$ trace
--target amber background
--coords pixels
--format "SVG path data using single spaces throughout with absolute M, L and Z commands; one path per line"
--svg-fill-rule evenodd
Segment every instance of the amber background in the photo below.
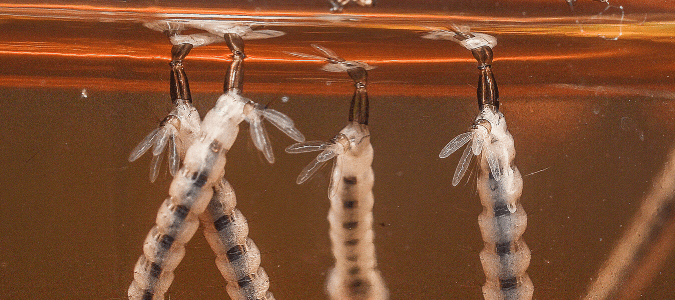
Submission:
M 96 3 L 83 7 L 72 2 L 35 5 L 18 3 L 0 4 L 0 100 L 2 119 L 0 141 L 0 299 L 124 299 L 144 239 L 167 192 L 171 177 L 163 171 L 155 185 L 148 182 L 148 156 L 134 163 L 127 162 L 128 153 L 170 110 L 168 91 L 169 44 L 164 36 L 140 26 L 140 20 L 159 17 L 158 12 L 192 12 L 191 19 L 216 12 L 249 21 L 269 17 L 267 28 L 287 32 L 282 38 L 246 42 L 245 95 L 291 116 L 308 139 L 329 139 L 345 125 L 353 86 L 346 75 L 322 72 L 319 62 L 298 61 L 281 51 L 311 52 L 312 42 L 331 48 L 348 59 L 362 60 L 379 67 L 369 72 L 372 142 L 375 149 L 375 232 L 379 266 L 394 299 L 481 299 L 480 286 L 485 282 L 477 254 L 483 246 L 477 224 L 480 207 L 473 180 L 454 188 L 450 184 L 459 153 L 441 161 L 437 154 L 448 141 L 468 128 L 477 112 L 475 101 L 476 68 L 470 53 L 452 42 L 420 39 L 427 27 L 466 24 L 497 37 L 494 68 L 501 94 L 502 108 L 517 146 L 517 165 L 524 176 L 523 205 L 530 219 L 524 237 L 533 254 L 528 272 L 535 286 L 535 299 L 579 299 L 622 233 L 673 145 L 675 106 L 672 4 L 662 0 L 623 4 L 627 15 L 621 23 L 616 10 L 607 11 L 605 20 L 592 17 L 604 9 L 604 4 L 580 0 L 573 16 L 564 1 L 381 1 L 372 9 L 348 6 L 346 17 L 358 20 L 325 21 L 328 5 L 321 1 L 296 1 L 285 3 L 253 0 L 215 4 L 203 0 L 187 8 L 184 2 Z M 300 187 L 294 179 L 312 156 L 282 153 L 292 141 L 267 125 L 278 161 L 270 166 L 255 149 L 245 129 L 227 156 L 226 176 L 238 195 L 238 207 L 249 220 L 250 234 L 263 253 L 263 265 L 271 279 L 271 289 L 278 299 L 322 299 L 326 272 L 332 264 L 327 218 L 328 168 Z M 166 299 L 227 299 L 223 280 L 213 262 L 214 256 L 199 231 L 190 243 Z M 185 63 L 195 102 L 203 116 L 220 93 L 228 59 L 224 44 L 194 49 Z M 654 282 L 644 290 L 643 299 L 669 299 L 675 297 L 675 259 L 671 256 Z M 598 37 L 616 35 L 620 23 L 623 35 L 616 41 Z

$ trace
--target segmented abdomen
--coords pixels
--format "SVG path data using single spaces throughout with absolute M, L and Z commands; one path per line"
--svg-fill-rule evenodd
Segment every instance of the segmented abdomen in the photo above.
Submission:
M 224 178 L 214 186 L 214 194 L 205 211 L 199 216 L 204 225 L 204 234 L 211 247 L 216 254 L 216 264 L 227 283 L 227 292 L 232 300 L 274 300 L 272 293 L 268 291 L 269 285 L 269 278 L 260 264 L 261 259 L 259 250 L 248 236 L 249 229 L 246 219 L 236 207 L 236 196 L 230 184 Z
M 157 216 L 156 223 L 148 235 L 144 244 L 144 254 L 139 258 L 134 271 L 134 280 L 129 289 L 128 294 L 130 299 L 163 299 L 163 295 L 173 280 L 173 271 L 184 255 L 184 245 L 192 238 L 199 224 L 198 216 L 205 208 L 212 194 L 213 173 L 221 174 L 225 161 L 224 157 L 217 152 L 210 151 L 208 145 L 198 164 L 202 167 L 192 169 L 188 166 L 196 165 L 194 157 L 187 157 L 185 165 L 176 176 L 171 184 L 170 195 L 161 206 Z M 204 147 L 204 143 L 195 142 L 192 147 Z
M 199 222 L 198 217 L 206 208 L 213 194 L 213 184 L 224 175 L 225 154 L 232 145 L 238 132 L 238 125 L 243 119 L 243 104 L 232 100 L 226 93 L 218 101 L 215 108 L 209 112 L 202 123 L 202 134 L 188 149 L 183 166 L 173 179 L 169 191 L 169 196 L 160 207 L 156 223 L 146 239 L 143 255 L 139 259 L 134 270 L 134 279 L 128 290 L 128 299 L 161 299 L 173 280 L 173 271 L 184 256 L 184 245 L 194 234 Z
M 501 179 L 497 182 L 491 174 L 486 154 L 482 156 L 477 184 L 481 202 L 484 209 L 479 218 L 479 224 L 485 247 L 480 253 L 480 258 L 486 277 L 486 282 L 483 288 L 484 299 L 531 299 L 533 294 L 533 285 L 526 272 L 531 258 L 529 249 L 523 240 L 522 236 L 527 224 L 527 216 L 519 201 L 522 191 L 522 178 L 518 170 L 513 164 L 515 150 L 512 137 L 506 130 L 505 120 L 499 112 L 499 125 L 492 123 L 491 142 L 487 147 L 494 152 L 497 157 L 501 173 Z
M 361 142 L 368 144 L 357 147 L 364 150 L 355 155 L 350 151 L 338 156 L 332 179 L 338 190 L 330 192 L 331 206 L 328 217 L 330 225 L 330 235 L 332 243 L 332 250 L 336 260 L 335 267 L 330 272 L 327 285 L 327 289 L 331 299 L 342 300 L 376 300 L 388 298 L 388 293 L 380 273 L 376 267 L 375 247 L 373 242 L 374 234 L 372 228 L 373 218 L 372 211 L 374 200 L 372 189 L 374 182 L 374 174 L 371 165 L 373 158 L 373 150 L 366 136 Z

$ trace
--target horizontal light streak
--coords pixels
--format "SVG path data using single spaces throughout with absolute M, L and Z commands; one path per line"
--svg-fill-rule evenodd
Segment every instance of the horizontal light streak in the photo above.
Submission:
M 470 15 L 449 15 L 443 12 L 435 13 L 409 13 L 405 12 L 387 13 L 380 9 L 375 12 L 332 14 L 322 7 L 301 11 L 296 10 L 262 11 L 225 8 L 149 7 L 142 8 L 86 5 L 34 4 L 0 4 L 0 14 L 6 18 L 27 19 L 58 20 L 68 19 L 86 21 L 114 21 L 125 22 L 129 21 L 140 22 L 150 19 L 193 20 L 208 19 L 206 20 L 238 21 L 276 25 L 305 26 L 323 25 L 341 27 L 374 28 L 397 30 L 414 30 L 425 31 L 435 24 L 470 23 L 480 31 L 487 31 L 497 34 L 504 32 L 531 34 L 563 34 L 592 35 L 591 29 L 606 30 L 620 23 L 624 26 L 632 25 L 637 34 L 663 34 L 649 30 L 641 33 L 641 29 L 650 24 L 664 25 L 675 24 L 667 14 L 652 14 L 648 23 L 644 14 L 634 15 L 626 15 L 624 19 L 607 12 L 603 15 L 598 14 L 537 17 L 526 17 Z M 573 26 L 594 23 L 592 27 L 585 29 L 586 32 L 580 32 Z M 605 22 L 613 24 L 596 24 L 599 22 Z
M 68 77 L 28 76 L 0 76 L 0 87 L 11 88 L 47 88 L 70 89 L 77 93 L 86 87 L 90 95 L 95 95 L 96 92 L 165 93 L 169 91 L 168 80 L 136 80 L 109 78 Z M 503 100 L 509 101 L 528 98 L 567 98 L 585 96 L 594 97 L 598 94 L 620 96 L 640 96 L 661 99 L 675 99 L 675 90 L 665 90 L 662 85 L 643 85 L 627 87 L 621 86 L 586 86 L 559 84 L 518 84 L 500 86 L 500 90 Z M 302 95 L 342 95 L 348 99 L 353 91 L 352 82 L 316 79 L 309 82 L 296 80 L 282 83 L 271 83 L 249 82 L 245 83 L 245 93 L 252 94 Z M 475 88 L 465 84 L 451 85 L 416 84 L 394 81 L 388 82 L 374 82 L 368 85 L 369 94 L 380 96 L 414 96 L 437 97 L 453 97 L 475 99 Z M 190 81 L 190 86 L 193 93 L 211 93 L 218 94 L 222 92 L 222 81 Z M 331 89 L 325 87 L 328 81 L 333 82 Z
M 87 59 L 91 58 L 100 59 L 123 59 L 146 60 L 163 60 L 168 61 L 172 58 L 168 55 L 150 54 L 101 53 L 85 52 L 63 52 L 41 51 L 37 49 L 15 50 L 2 50 L 3 45 L 0 45 L 0 55 L 31 56 L 40 58 L 61 57 Z M 569 54 L 551 55 L 527 55 L 499 57 L 493 61 L 534 61 L 571 60 L 586 59 L 617 56 L 623 54 L 618 51 L 589 51 L 591 52 Z M 471 56 L 467 55 L 467 57 L 457 58 L 414 58 L 392 59 L 362 59 L 361 61 L 371 64 L 425 64 L 448 63 L 462 63 L 476 61 Z M 252 55 L 248 55 L 246 61 L 251 62 L 294 63 L 325 63 L 324 61 L 307 59 L 301 59 L 278 57 L 264 57 Z M 191 60 L 213 62 L 228 62 L 232 60 L 229 56 L 209 56 L 196 54 L 192 54 L 186 59 Z

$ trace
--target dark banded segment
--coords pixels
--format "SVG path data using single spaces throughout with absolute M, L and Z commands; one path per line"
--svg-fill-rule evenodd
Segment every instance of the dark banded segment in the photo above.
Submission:
M 145 300 L 152 300 L 154 295 L 153 295 L 152 291 L 145 291 L 143 294 L 142 299 Z
M 222 179 L 219 184 L 214 187 L 214 195 L 205 211 L 200 217 L 204 226 L 204 234 L 209 244 L 216 255 L 216 264 L 222 275 L 227 282 L 227 291 L 231 299 L 250 299 L 271 300 L 275 299 L 269 290 L 269 280 L 267 275 L 260 266 L 260 252 L 255 244 L 248 236 L 248 227 L 246 219 L 236 207 L 236 198 L 231 186 L 226 180 Z
M 353 209 L 357 207 L 357 201 L 353 200 L 349 200 L 347 201 L 343 201 L 343 204 L 344 208 L 351 209 Z
M 344 183 L 350 185 L 356 185 L 357 183 L 357 178 L 353 176 L 351 177 L 344 177 L 343 180 Z
M 231 262 L 240 259 L 246 252 L 245 247 L 242 245 L 237 245 L 228 250 L 226 254 L 227 260 Z
M 527 225 L 527 216 L 519 200 L 522 190 L 522 178 L 518 170 L 513 164 L 515 153 L 512 137 L 506 130 L 506 124 L 502 114 L 494 110 L 493 104 L 486 103 L 485 107 L 476 120 L 486 120 L 490 122 L 491 127 L 489 143 L 484 146 L 495 155 L 501 171 L 501 176 L 499 182 L 492 175 L 492 171 L 487 160 L 487 154 L 481 157 L 479 174 L 477 181 L 477 187 L 483 210 L 479 216 L 478 221 L 485 247 L 480 251 L 480 259 L 486 277 L 486 281 L 482 288 L 485 299 L 522 300 L 531 300 L 533 295 L 533 285 L 526 272 L 531 259 L 530 251 L 522 237 Z
M 234 220 L 232 216 L 230 215 L 226 215 L 221 217 L 214 222 L 214 226 L 217 231 L 221 231 L 227 229 L 233 221 Z
M 513 289 L 517 287 L 517 278 L 515 277 L 511 277 L 503 279 L 500 278 L 499 280 L 500 284 L 500 288 L 505 291 L 507 291 Z
M 357 221 L 352 221 L 354 222 L 347 222 L 343 223 L 343 228 L 349 230 L 355 229 L 357 227 L 358 223 Z
M 207 173 L 203 171 L 201 172 L 196 172 L 192 174 L 192 178 L 191 179 L 195 182 L 193 183 L 196 187 L 200 188 L 203 187 L 206 183 L 208 179 L 208 173 Z

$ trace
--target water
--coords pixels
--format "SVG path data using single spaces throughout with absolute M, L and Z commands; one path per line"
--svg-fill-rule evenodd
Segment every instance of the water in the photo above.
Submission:
M 361 60 L 379 67 L 369 72 L 372 142 L 375 149 L 375 230 L 379 267 L 394 299 L 480 299 L 484 276 L 477 256 L 483 245 L 476 222 L 481 209 L 473 180 L 453 188 L 450 184 L 459 153 L 441 161 L 437 154 L 453 136 L 466 131 L 476 114 L 475 91 L 477 72 L 471 53 L 451 42 L 420 39 L 427 27 L 463 24 L 498 38 L 493 67 L 500 91 L 503 110 L 516 143 L 516 163 L 524 177 L 522 203 L 530 218 L 524 237 L 533 254 L 528 272 L 535 286 L 535 299 L 576 299 L 582 296 L 635 213 L 673 146 L 675 106 L 672 6 L 656 1 L 625 7 L 624 17 L 614 8 L 597 18 L 606 5 L 594 2 L 579 2 L 574 17 L 563 2 L 459 2 L 454 5 L 431 2 L 379 3 L 375 9 L 348 7 L 346 16 L 328 15 L 326 3 L 305 1 L 281 4 L 251 1 L 233 2 L 229 11 L 205 1 L 189 6 L 179 2 L 165 3 L 160 15 L 151 2 L 132 5 L 116 2 L 106 6 L 0 4 L 2 33 L 0 82 L 2 111 L 0 194 L 0 296 L 5 299 L 124 299 L 143 240 L 167 191 L 171 177 L 163 171 L 155 184 L 148 183 L 148 156 L 129 164 L 127 154 L 169 112 L 168 79 L 169 44 L 164 36 L 143 27 L 139 21 L 167 17 L 235 19 L 268 23 L 265 28 L 287 32 L 282 38 L 248 41 L 244 95 L 288 114 L 309 139 L 326 139 L 345 125 L 353 87 L 346 75 L 321 72 L 319 62 L 299 61 L 281 51 L 311 52 L 310 43 L 322 44 L 348 59 Z M 328 168 L 300 187 L 293 181 L 313 155 L 284 155 L 283 148 L 292 142 L 268 125 L 278 162 L 270 166 L 243 133 L 227 156 L 226 176 L 238 194 L 238 206 L 248 219 L 252 237 L 263 253 L 262 264 L 272 280 L 271 289 L 278 299 L 323 299 L 326 273 L 333 263 L 328 235 Z M 225 299 L 224 281 L 213 264 L 213 255 L 200 232 L 191 240 L 168 295 L 173 299 Z M 185 62 L 195 103 L 202 115 L 214 105 L 229 61 L 224 44 L 194 49 Z M 671 254 L 642 295 L 643 300 L 674 298 L 675 260 Z

